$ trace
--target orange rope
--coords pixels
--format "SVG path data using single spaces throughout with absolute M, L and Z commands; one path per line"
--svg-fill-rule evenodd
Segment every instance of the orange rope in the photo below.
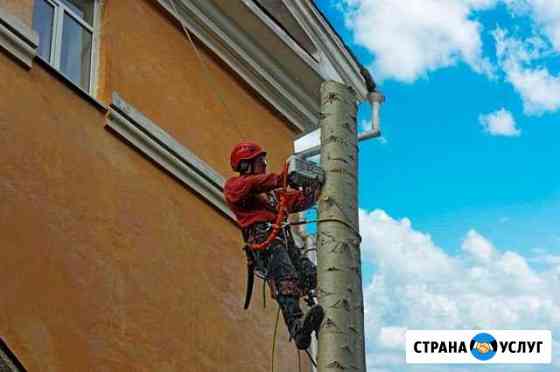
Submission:
M 273 340 L 272 349 L 272 363 L 271 368 L 272 372 L 274 372 L 275 353 L 276 349 L 276 340 L 277 336 L 278 328 L 280 313 L 280 308 L 278 305 L 278 308 L 276 316 L 276 320 L 274 328 Z
M 249 244 L 249 247 L 253 250 L 258 251 L 266 249 L 278 235 L 282 229 L 284 221 L 287 219 L 288 215 L 287 204 L 288 200 L 286 196 L 287 188 L 287 164 L 285 164 L 283 169 L 282 190 L 278 192 L 279 194 L 278 210 L 275 221 L 272 225 L 272 231 L 264 242 L 256 244 Z

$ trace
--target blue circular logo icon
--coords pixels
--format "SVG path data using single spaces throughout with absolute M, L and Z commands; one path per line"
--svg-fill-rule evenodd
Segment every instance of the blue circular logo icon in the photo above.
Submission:
M 496 339 L 491 335 L 487 333 L 479 333 L 471 340 L 470 345 L 470 350 L 472 355 L 479 360 L 484 361 L 490 360 L 496 353 L 498 345 Z

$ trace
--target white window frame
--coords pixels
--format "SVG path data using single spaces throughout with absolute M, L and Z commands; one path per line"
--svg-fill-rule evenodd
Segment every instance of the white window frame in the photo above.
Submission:
M 59 0 L 43 0 L 50 4 L 54 9 L 52 37 L 51 41 L 50 60 L 46 61 L 53 66 L 58 71 L 64 74 L 60 69 L 62 49 L 62 42 L 64 19 L 64 14 L 67 14 L 91 33 L 92 37 L 91 53 L 90 58 L 90 69 L 89 88 L 86 93 L 92 94 L 95 89 L 95 82 L 97 43 L 96 24 L 97 18 L 97 14 L 99 7 L 98 0 L 92 0 L 94 8 L 93 10 L 92 25 L 89 24 L 67 6 Z M 77 84 L 81 89 L 86 90 L 78 84 Z

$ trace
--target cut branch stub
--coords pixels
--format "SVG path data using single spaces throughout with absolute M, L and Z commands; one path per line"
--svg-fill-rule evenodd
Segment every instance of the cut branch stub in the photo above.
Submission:
M 318 288 L 317 290 L 320 298 L 326 298 L 326 297 L 334 295 L 336 293 L 328 291 L 323 289 L 324 288 Z
M 346 242 L 337 242 L 333 244 L 331 244 L 333 248 L 330 248 L 329 252 L 335 254 L 351 254 L 351 248 L 352 248 L 351 244 L 350 244 Z
M 347 328 L 353 333 L 356 334 L 358 334 L 358 331 L 355 327 L 351 326 Z
M 329 93 L 327 97 L 326 102 L 327 104 L 331 104 L 335 101 L 339 100 L 339 101 L 343 99 L 337 94 L 335 93 Z
M 345 164 L 349 164 L 352 159 L 347 159 L 340 157 L 335 157 L 337 158 L 333 157 L 329 157 L 329 160 L 335 161 L 339 161 L 344 163 Z
M 323 323 L 321 328 L 326 329 L 333 329 L 333 328 L 338 331 L 341 332 L 340 328 L 337 325 L 331 318 L 327 318 Z
M 331 369 L 340 370 L 346 370 L 346 367 L 345 367 L 340 363 L 337 361 L 333 361 L 327 365 L 327 368 Z
M 343 128 L 350 132 L 352 134 L 354 134 L 354 130 L 351 125 L 351 124 L 346 121 L 344 121 L 342 125 L 343 125 Z
M 352 311 L 352 307 L 350 303 L 347 299 L 342 299 L 340 300 L 339 300 L 329 307 L 332 308 L 339 309 L 343 309 L 348 312 Z
M 329 268 L 328 266 L 327 271 L 331 272 L 336 271 L 344 271 L 343 269 L 333 266 L 330 267 Z

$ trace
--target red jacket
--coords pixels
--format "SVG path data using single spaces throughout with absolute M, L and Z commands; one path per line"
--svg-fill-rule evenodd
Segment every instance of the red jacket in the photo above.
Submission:
M 282 187 L 282 176 L 274 173 L 267 173 L 269 174 L 235 176 L 227 180 L 224 187 L 224 193 L 227 204 L 234 213 L 241 228 L 245 228 L 257 222 L 273 222 L 276 220 L 277 208 L 276 203 L 272 200 L 270 192 L 274 190 Z M 296 213 L 307 209 L 312 206 L 315 201 L 313 192 L 306 193 L 296 190 L 290 190 L 287 195 L 288 200 L 287 207 L 289 213 Z

